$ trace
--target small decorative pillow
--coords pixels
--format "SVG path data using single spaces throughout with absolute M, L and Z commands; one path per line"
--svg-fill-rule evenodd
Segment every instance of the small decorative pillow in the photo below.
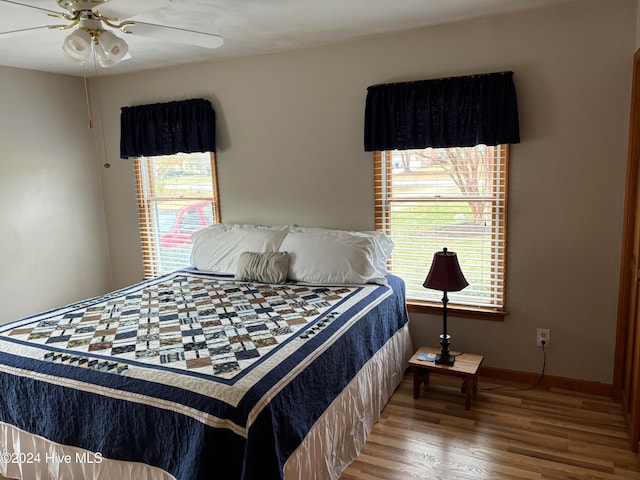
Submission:
M 286 252 L 268 252 L 264 253 L 244 252 L 239 257 L 237 270 L 235 276 L 235 280 L 246 281 L 256 281 L 274 284 L 286 283 L 289 267 L 289 254 Z

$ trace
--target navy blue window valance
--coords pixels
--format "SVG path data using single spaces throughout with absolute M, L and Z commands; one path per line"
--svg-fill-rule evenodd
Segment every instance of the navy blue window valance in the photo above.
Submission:
M 120 156 L 124 159 L 141 156 L 152 156 L 169 155 L 177 153 L 210 152 L 215 152 L 215 113 L 209 101 L 204 99 L 191 99 L 189 100 L 127 107 L 121 108 L 121 131 Z
M 369 86 L 366 100 L 364 146 L 366 151 L 405 149 L 468 147 L 480 144 L 493 145 L 519 143 L 519 127 L 516 92 L 512 72 L 495 73 Z

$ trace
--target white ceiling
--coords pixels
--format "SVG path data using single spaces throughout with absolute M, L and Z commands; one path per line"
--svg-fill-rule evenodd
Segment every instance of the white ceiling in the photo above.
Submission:
M 569 0 L 172 0 L 167 7 L 149 11 L 132 18 L 139 21 L 211 33 L 224 36 L 224 45 L 217 49 L 190 46 L 115 32 L 127 41 L 131 58 L 110 69 L 96 68 L 92 56 L 85 65 L 87 75 L 107 75 L 194 62 L 225 59 L 325 44 L 361 37 L 545 6 L 565 2 Z M 82 75 L 82 65 L 65 57 L 61 49 L 62 41 L 70 32 L 41 28 L 33 31 L 0 36 L 0 65 L 53 72 L 71 75 Z M 55 0 L 0 0 L 0 33 L 33 27 L 64 23 L 59 19 L 48 17 L 42 10 L 16 5 L 16 3 L 62 12 Z

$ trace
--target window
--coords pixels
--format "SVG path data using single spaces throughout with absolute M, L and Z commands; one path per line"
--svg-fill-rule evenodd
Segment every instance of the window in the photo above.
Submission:
M 176 270 L 190 265 L 191 243 L 190 237 L 193 232 L 206 226 L 220 221 L 216 174 L 215 157 L 214 153 L 192 153 L 161 156 L 136 157 L 135 166 L 145 278 L 149 278 Z
M 407 285 L 407 297 L 410 303 L 433 302 L 440 304 L 442 292 L 427 289 L 422 286 L 431 264 L 434 253 L 445 247 L 457 253 L 460 265 L 470 285 L 462 291 L 448 293 L 451 306 L 470 307 L 499 311 L 504 309 L 505 296 L 507 179 L 508 145 L 491 146 L 479 145 L 471 147 L 384 151 L 375 153 L 375 204 L 376 228 L 390 235 L 395 244 L 390 263 L 390 271 L 404 279 Z

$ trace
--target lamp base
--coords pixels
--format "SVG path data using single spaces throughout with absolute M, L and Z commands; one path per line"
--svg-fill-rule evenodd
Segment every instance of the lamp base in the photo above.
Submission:
M 444 365 L 454 365 L 455 360 L 455 356 L 453 355 L 440 353 L 436 355 L 435 360 L 434 359 L 435 364 Z
M 451 335 L 443 334 L 440 337 L 441 350 L 439 354 L 437 354 L 434 360 L 435 364 L 444 365 L 454 365 L 455 360 L 455 356 L 450 354 L 449 349 Z

